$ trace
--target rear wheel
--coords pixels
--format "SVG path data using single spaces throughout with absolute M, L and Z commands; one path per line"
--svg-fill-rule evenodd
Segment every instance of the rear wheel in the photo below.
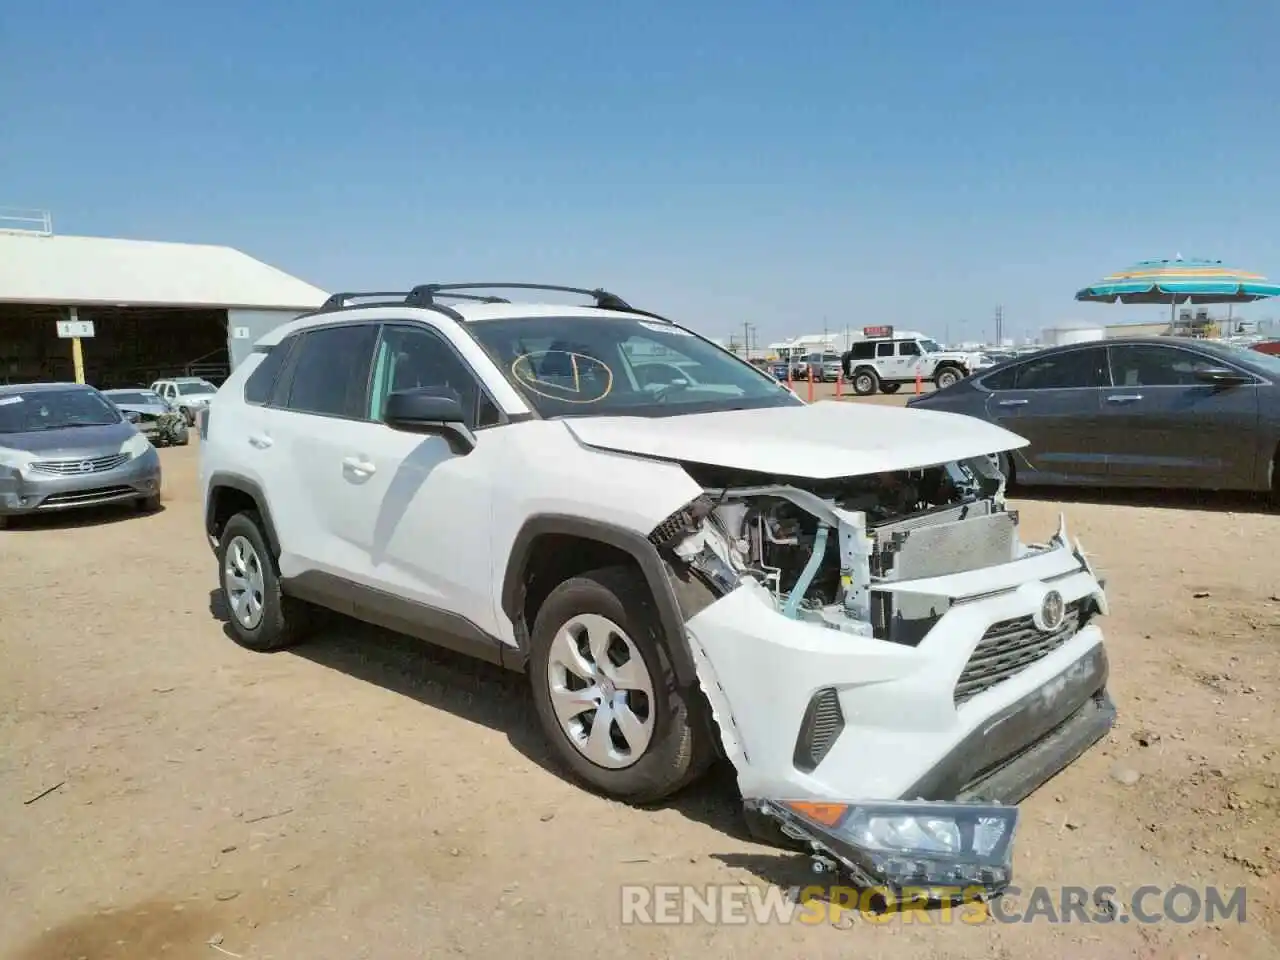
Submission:
M 286 648 L 301 640 L 308 625 L 309 611 L 305 604 L 282 593 L 274 560 L 267 546 L 256 514 L 247 511 L 235 514 L 224 526 L 217 551 L 221 591 L 229 616 L 228 625 L 236 641 L 248 649 L 265 652 Z
M 855 371 L 852 386 L 855 394 L 861 396 L 874 395 L 879 385 L 879 378 L 875 371 L 869 368 L 862 368 Z
M 577 778 L 609 796 L 637 804 L 665 799 L 701 774 L 713 758 L 705 726 L 697 722 L 701 708 L 696 694 L 679 689 L 656 611 L 646 583 L 634 569 L 611 566 L 565 580 L 550 593 L 538 612 L 531 635 L 529 671 L 538 718 L 554 753 Z

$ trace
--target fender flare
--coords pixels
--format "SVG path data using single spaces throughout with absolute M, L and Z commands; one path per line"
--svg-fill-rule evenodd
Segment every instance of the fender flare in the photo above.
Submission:
M 538 514 L 528 518 L 517 533 L 508 558 L 501 591 L 501 608 L 513 624 L 520 624 L 524 599 L 524 575 L 533 544 L 537 537 L 548 534 L 572 536 L 597 541 L 619 549 L 630 556 L 640 569 L 649 587 L 667 642 L 668 651 L 677 680 L 682 685 L 697 684 L 696 669 L 687 639 L 681 607 L 662 558 L 647 537 L 632 530 L 601 521 L 561 514 Z M 527 653 L 528 635 L 518 628 L 516 632 L 522 655 Z
M 233 489 L 250 497 L 254 502 L 264 527 L 264 534 L 273 556 L 278 559 L 280 552 L 279 540 L 265 494 L 256 482 L 235 474 L 224 472 L 215 472 L 210 477 L 206 499 L 205 522 L 206 533 L 212 540 L 215 536 L 215 507 L 217 502 L 216 491 L 222 488 Z

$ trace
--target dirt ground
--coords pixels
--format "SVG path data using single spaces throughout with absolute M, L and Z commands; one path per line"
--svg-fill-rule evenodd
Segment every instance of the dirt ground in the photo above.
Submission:
M 167 509 L 149 518 L 116 511 L 0 533 L 0 956 L 9 960 L 208 958 L 337 960 L 458 955 L 536 958 L 601 954 L 648 957 L 1026 957 L 1262 958 L 1280 956 L 1280 553 L 1280 517 L 1248 499 L 1079 495 L 1018 500 L 1027 536 L 1048 537 L 1062 511 L 1110 580 L 1108 633 L 1119 725 L 1109 738 L 1023 804 L 1014 862 L 1018 886 L 1113 885 L 1123 895 L 1142 884 L 1247 887 L 1246 923 L 963 923 L 932 912 L 882 923 L 635 926 L 620 922 L 623 884 L 809 884 L 806 862 L 751 843 L 741 835 L 730 773 L 722 771 L 658 810 L 639 810 L 597 798 L 560 778 L 541 743 L 522 679 L 337 619 L 318 640 L 294 652 L 255 656 L 228 640 L 211 597 L 217 573 L 201 530 L 193 448 L 164 450 Z

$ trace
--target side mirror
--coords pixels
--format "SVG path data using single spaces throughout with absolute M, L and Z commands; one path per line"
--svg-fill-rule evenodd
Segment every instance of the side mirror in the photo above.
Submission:
M 1198 382 L 1224 387 L 1244 385 L 1253 382 L 1251 378 L 1244 374 L 1230 368 L 1222 367 L 1198 368 L 1193 374 Z
M 465 422 L 466 418 L 460 402 L 455 395 L 442 395 L 438 388 L 417 388 L 390 393 L 386 398 L 383 419 L 390 428 L 403 432 L 444 437 L 453 451 L 461 456 L 469 453 L 476 447 L 476 438 Z

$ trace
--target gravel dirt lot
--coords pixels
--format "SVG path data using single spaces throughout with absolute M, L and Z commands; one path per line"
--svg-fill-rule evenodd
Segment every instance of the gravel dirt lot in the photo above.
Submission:
M 166 510 L 150 517 L 110 512 L 0 532 L 0 956 L 14 960 L 206 958 L 339 960 L 454 955 L 536 958 L 603 953 L 641 957 L 1040 957 L 1280 957 L 1280 660 L 1280 516 L 1247 499 L 1088 495 L 1017 500 L 1028 537 L 1050 536 L 1062 511 L 1110 580 L 1112 688 L 1122 719 L 1111 737 L 1025 802 L 1016 848 L 1017 885 L 1115 885 L 1118 899 L 1141 884 L 1248 887 L 1247 922 L 1064 924 L 946 923 L 938 912 L 844 924 L 622 926 L 621 884 L 809 884 L 806 862 L 753 844 L 741 835 L 730 774 L 723 771 L 658 810 L 637 810 L 587 794 L 551 770 L 521 679 L 338 619 L 314 642 L 294 652 L 255 656 L 227 639 L 211 596 L 217 571 L 202 536 L 193 447 L 165 450 Z

